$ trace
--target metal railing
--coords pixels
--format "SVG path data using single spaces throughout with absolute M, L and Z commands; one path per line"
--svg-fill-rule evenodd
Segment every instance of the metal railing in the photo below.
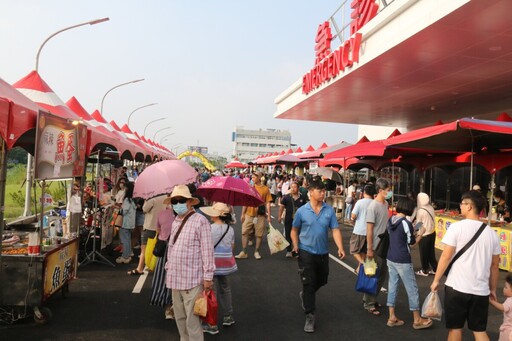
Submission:
M 334 29 L 332 40 L 332 43 L 337 37 L 341 46 L 350 36 L 350 24 L 352 20 L 350 17 L 351 13 L 354 10 L 350 7 L 352 0 L 344 0 L 338 9 L 330 16 L 328 20 Z M 379 9 L 377 15 L 389 6 L 395 0 L 378 0 L 375 2 L 379 5 Z M 332 47 L 332 51 L 336 48 Z

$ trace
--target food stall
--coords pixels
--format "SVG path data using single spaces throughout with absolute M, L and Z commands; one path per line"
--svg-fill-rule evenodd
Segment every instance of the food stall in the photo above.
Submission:
M 2 306 L 23 307 L 25 312 L 27 307 L 33 308 L 35 322 L 43 324 L 52 318 L 49 309 L 41 307 L 45 301 L 60 290 L 65 294 L 68 290 L 68 283 L 76 277 L 78 246 L 78 237 L 76 233 L 70 233 L 64 236 L 59 236 L 53 228 L 45 226 L 60 221 L 57 218 L 50 222 L 50 217 L 44 215 L 44 208 L 45 204 L 44 195 L 47 181 L 77 177 L 84 175 L 87 129 L 84 125 L 74 123 L 62 118 L 43 112 L 39 112 L 36 127 L 35 160 L 35 179 L 41 181 L 43 197 L 42 195 L 39 223 L 33 224 L 11 225 L 12 230 L 2 231 L 2 252 L 0 274 L 2 285 L 0 301 Z
M 500 242 L 501 250 L 499 268 L 511 272 L 512 270 L 512 266 L 511 262 L 512 258 L 511 254 L 512 252 L 512 225 L 500 220 L 491 220 L 491 228 L 498 234 Z M 451 224 L 464 219 L 464 218 L 455 211 L 451 211 L 445 212 L 444 210 L 436 211 L 435 220 L 436 236 L 435 247 L 442 250 L 443 248 L 441 241 Z M 481 218 L 481 222 L 487 222 L 488 218 Z

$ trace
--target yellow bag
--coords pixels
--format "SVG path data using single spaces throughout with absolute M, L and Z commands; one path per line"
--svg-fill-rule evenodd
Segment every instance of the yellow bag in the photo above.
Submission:
M 364 265 L 364 270 L 366 275 L 369 276 L 375 276 L 377 268 L 377 265 L 373 258 L 371 259 L 366 258 Z
M 193 313 L 198 316 L 202 317 L 206 317 L 207 313 L 207 299 L 204 291 L 200 293 L 196 299 L 194 306 L 194 309 Z
M 158 257 L 154 256 L 153 253 L 154 248 L 158 239 L 158 233 L 157 235 L 156 233 L 154 238 L 148 238 L 148 239 L 145 250 L 145 263 L 148 269 L 152 271 L 155 269 L 158 258 Z

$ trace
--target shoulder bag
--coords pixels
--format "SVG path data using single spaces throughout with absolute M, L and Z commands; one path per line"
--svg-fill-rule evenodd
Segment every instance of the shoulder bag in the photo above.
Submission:
M 446 269 L 444 273 L 444 276 L 448 276 L 452 266 L 458 258 L 460 258 L 464 252 L 466 252 L 472 244 L 473 244 L 483 231 L 487 225 L 483 222 L 479 229 L 468 243 L 456 254 Z

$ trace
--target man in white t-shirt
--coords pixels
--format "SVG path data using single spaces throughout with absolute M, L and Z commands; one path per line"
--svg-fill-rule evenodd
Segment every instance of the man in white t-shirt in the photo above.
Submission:
M 501 252 L 498 235 L 487 225 L 482 233 L 468 249 L 453 264 L 445 282 L 445 306 L 446 326 L 449 330 L 448 340 L 462 340 L 462 329 L 466 321 L 476 340 L 489 340 L 486 330 L 488 313 L 489 296 L 496 301 L 496 289 L 499 272 L 499 256 Z M 479 192 L 473 190 L 463 194 L 460 206 L 461 212 L 465 219 L 451 225 L 442 240 L 444 249 L 439 261 L 436 274 L 431 287 L 432 292 L 438 290 L 440 280 L 455 254 L 470 241 L 482 225 L 478 215 L 485 205 L 485 200 Z

